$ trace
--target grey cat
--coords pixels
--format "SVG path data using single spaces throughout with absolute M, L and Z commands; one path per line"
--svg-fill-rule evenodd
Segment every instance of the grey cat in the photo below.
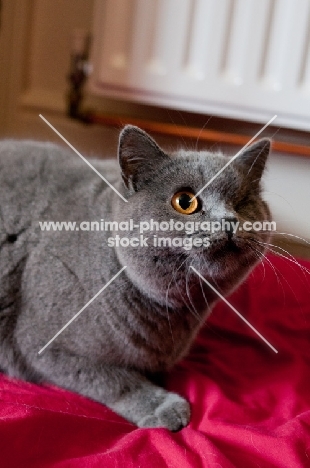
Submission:
M 168 370 L 187 353 L 192 342 L 218 298 L 190 267 L 194 267 L 225 296 L 235 289 L 261 258 L 269 233 L 252 231 L 233 232 L 230 228 L 212 233 L 199 229 L 188 232 L 170 229 L 163 233 L 146 232 L 148 245 L 111 247 L 118 234 L 131 239 L 139 237 L 138 228 L 124 232 L 73 229 L 68 231 L 41 230 L 39 221 L 74 221 L 78 223 L 97 220 L 146 222 L 150 220 L 182 222 L 216 220 L 253 221 L 270 219 L 269 209 L 261 197 L 260 182 L 271 141 L 263 139 L 250 146 L 231 164 L 195 199 L 194 195 L 229 161 L 223 154 L 182 150 L 172 154 L 165 153 L 150 136 L 136 127 L 126 126 L 120 134 L 118 160 L 93 160 L 92 164 L 129 202 L 122 200 L 93 170 L 69 151 L 50 143 L 3 141 L 0 145 L 0 368 L 9 375 L 38 383 L 47 381 L 89 397 L 106 405 L 125 418 L 141 427 L 163 427 L 176 431 L 187 425 L 190 418 L 190 408 L 186 399 L 155 384 L 156 373 Z M 41 354 L 37 353 L 124 265 L 125 269 Z M 165 238 L 202 239 L 189 250 L 182 245 L 155 247 L 153 239 L 155 235 L 164 234 Z

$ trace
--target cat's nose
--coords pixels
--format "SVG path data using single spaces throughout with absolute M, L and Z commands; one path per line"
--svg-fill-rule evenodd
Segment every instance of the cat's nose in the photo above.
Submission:
M 233 217 L 225 217 L 223 221 L 224 221 L 223 226 L 224 226 L 224 230 L 227 235 L 229 241 L 231 241 L 238 227 L 238 223 L 239 225 L 237 218 Z

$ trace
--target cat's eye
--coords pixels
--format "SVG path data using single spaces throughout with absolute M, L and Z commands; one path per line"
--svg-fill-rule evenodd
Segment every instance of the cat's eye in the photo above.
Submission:
M 199 204 L 197 199 L 195 196 L 195 194 L 190 191 L 184 190 L 180 191 L 173 195 L 171 202 L 172 205 L 175 210 L 182 214 L 190 215 L 191 214 L 195 213 L 199 208 Z

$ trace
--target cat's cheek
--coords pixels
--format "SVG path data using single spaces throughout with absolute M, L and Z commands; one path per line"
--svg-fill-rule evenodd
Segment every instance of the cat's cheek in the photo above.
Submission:
M 108 247 L 114 247 L 115 243 L 115 239 L 113 237 L 109 237 L 107 241 Z
M 187 251 L 193 250 L 192 249 L 193 245 L 192 243 L 192 239 L 183 239 L 183 249 Z
M 203 244 L 202 244 L 204 248 L 209 248 L 211 244 L 210 239 L 208 238 L 204 238 L 203 240 Z

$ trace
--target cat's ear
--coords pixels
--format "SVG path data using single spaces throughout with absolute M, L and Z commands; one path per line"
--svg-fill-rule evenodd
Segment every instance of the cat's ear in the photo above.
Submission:
M 267 158 L 270 152 L 271 144 L 271 140 L 267 138 L 259 140 L 248 147 L 236 158 L 236 162 L 243 167 L 248 177 L 254 180 L 259 180 L 262 176 L 265 166 Z
M 168 157 L 148 134 L 139 128 L 128 124 L 122 131 L 120 135 L 119 141 L 118 158 L 122 173 L 123 180 L 127 188 L 131 190 L 137 191 L 147 177 L 156 170 L 160 162 L 168 159 Z

